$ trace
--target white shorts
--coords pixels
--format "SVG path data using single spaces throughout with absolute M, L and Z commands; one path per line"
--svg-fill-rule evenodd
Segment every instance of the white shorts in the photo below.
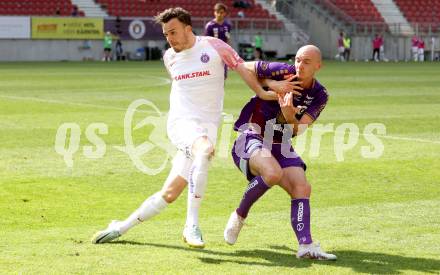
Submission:
M 170 140 L 173 145 L 179 150 L 183 151 L 188 158 L 192 158 L 192 147 L 194 143 L 199 137 L 206 136 L 211 142 L 215 146 L 217 138 L 218 124 L 214 123 L 195 121 L 197 120 L 179 119 L 167 124 L 167 133 Z
M 419 50 L 418 47 L 412 47 L 412 53 L 414 54 L 418 54 Z

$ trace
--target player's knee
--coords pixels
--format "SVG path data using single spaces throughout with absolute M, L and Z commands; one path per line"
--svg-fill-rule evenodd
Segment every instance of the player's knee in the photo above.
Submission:
M 303 188 L 303 192 L 306 197 L 310 197 L 311 193 L 311 186 L 307 181 Z
M 212 143 L 210 142 L 208 138 L 204 137 L 203 137 L 196 142 L 193 147 L 193 154 L 196 155 L 201 155 L 212 156 L 212 155 L 214 151 L 214 147 Z
M 162 192 L 162 197 L 167 203 L 171 203 L 175 201 L 178 197 L 179 195 L 180 194 L 171 188 L 168 188 Z
M 297 183 L 292 186 L 292 193 L 291 195 L 295 198 L 306 198 L 310 197 L 311 193 L 311 186 L 306 180 L 305 182 Z
M 263 173 L 262 174 L 263 179 L 267 184 L 272 186 L 280 182 L 283 175 L 283 170 L 279 167 L 268 167 L 266 168 L 265 168 Z

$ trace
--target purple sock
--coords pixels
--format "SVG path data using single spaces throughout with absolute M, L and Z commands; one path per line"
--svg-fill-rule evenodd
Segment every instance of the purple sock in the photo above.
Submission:
M 310 229 L 310 206 L 309 199 L 291 199 L 291 224 L 294 231 L 298 240 L 299 244 L 308 244 L 312 243 L 312 239 Z
M 242 218 L 246 218 L 250 209 L 254 202 L 255 202 L 270 188 L 264 181 L 261 176 L 257 176 L 250 182 L 246 190 L 238 208 L 236 210 L 237 214 Z

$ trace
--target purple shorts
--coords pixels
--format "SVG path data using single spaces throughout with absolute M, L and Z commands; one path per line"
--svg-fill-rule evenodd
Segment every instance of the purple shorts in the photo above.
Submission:
M 262 137 L 256 134 L 248 133 L 242 133 L 237 139 L 234 143 L 232 150 L 232 156 L 235 164 L 238 168 L 247 178 L 250 182 L 256 175 L 252 175 L 249 168 L 249 160 L 252 153 L 256 150 L 263 148 L 263 141 Z M 273 157 L 277 160 L 281 168 L 292 167 L 301 167 L 306 171 L 306 165 L 300 157 L 295 152 L 291 144 L 285 144 L 273 143 L 272 146 L 271 153 Z

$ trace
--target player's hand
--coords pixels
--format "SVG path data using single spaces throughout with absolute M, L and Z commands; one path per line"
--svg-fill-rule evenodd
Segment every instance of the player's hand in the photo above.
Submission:
M 297 109 L 293 104 L 293 94 L 294 93 L 290 92 L 284 95 L 280 94 L 278 94 L 278 102 L 280 106 L 282 112 L 288 123 L 291 123 L 292 119 L 290 118 L 294 118 L 296 113 Z
M 285 75 L 285 80 L 275 81 L 270 82 L 269 88 L 279 94 L 285 94 L 291 92 L 295 95 L 300 95 L 303 89 L 301 86 L 302 82 L 300 81 L 294 81 L 294 79 L 298 76 L 294 75 L 287 75 L 286 77 Z
M 293 97 L 292 92 L 288 92 L 290 93 L 282 94 L 278 94 L 278 101 L 281 108 L 289 107 L 293 107 Z

